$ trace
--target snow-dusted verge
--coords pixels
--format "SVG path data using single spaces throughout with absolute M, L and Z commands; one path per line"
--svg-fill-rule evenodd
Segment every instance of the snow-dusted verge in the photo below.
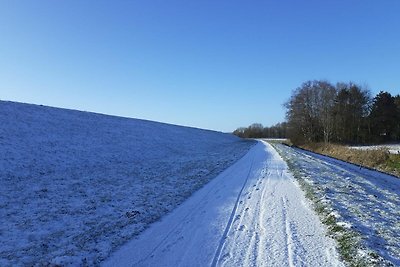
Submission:
M 24 266 L 54 264 L 69 265 L 97 265 L 114 250 L 180 204 L 194 192 L 244 155 L 254 143 L 240 139 L 228 134 L 119 117 L 32 105 L 0 101 L 0 266 Z
M 263 140 L 270 142 L 284 142 L 288 140 L 289 139 L 283 138 L 263 138 Z
M 292 148 L 275 143 L 276 148 L 288 162 L 296 176 L 305 187 L 309 187 L 317 206 L 327 215 L 324 219 L 326 223 L 336 223 L 330 226 L 333 234 L 340 235 L 335 237 L 343 244 L 339 244 L 343 253 L 356 252 L 356 254 L 349 254 L 347 260 L 353 263 L 361 263 L 367 265 L 391 265 L 400 266 L 400 179 L 382 173 L 360 168 L 354 165 L 310 152 Z
M 390 145 L 383 145 L 365 146 L 350 146 L 349 148 L 353 149 L 362 150 L 375 150 L 384 149 L 389 151 L 389 153 L 394 154 L 400 154 L 400 144 L 394 144 Z

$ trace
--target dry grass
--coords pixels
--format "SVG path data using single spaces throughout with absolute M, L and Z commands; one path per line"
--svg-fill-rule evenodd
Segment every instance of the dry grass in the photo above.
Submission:
M 386 162 L 384 168 L 383 166 L 382 170 L 393 174 L 399 177 L 400 177 L 400 154 L 395 155 L 391 154 L 388 161 Z
M 300 147 L 319 153 L 360 165 L 365 166 L 376 169 L 393 174 L 400 177 L 400 155 L 391 155 L 387 149 L 365 150 L 361 150 L 351 149 L 345 146 L 341 145 L 334 144 L 316 143 L 304 145 Z

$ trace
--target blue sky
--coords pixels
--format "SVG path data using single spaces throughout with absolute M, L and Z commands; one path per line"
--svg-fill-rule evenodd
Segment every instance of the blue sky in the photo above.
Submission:
M 247 126 L 253 122 L 271 125 L 284 120 L 283 104 L 294 89 L 309 79 L 327 79 L 334 83 L 338 81 L 352 81 L 369 86 L 374 95 L 382 89 L 397 95 L 400 91 L 400 0 L 371 1 L 366 0 L 304 1 L 107 1 L 35 1 L 1 0 L 0 5 L 0 99 L 48 105 L 146 119 L 223 131 L 231 131 L 240 126 Z

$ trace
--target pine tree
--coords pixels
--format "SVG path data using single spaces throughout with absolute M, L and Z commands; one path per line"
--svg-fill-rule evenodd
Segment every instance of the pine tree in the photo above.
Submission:
M 381 91 L 374 99 L 373 104 L 371 111 L 370 117 L 372 129 L 372 133 L 373 133 L 377 141 L 382 142 L 392 141 L 397 139 L 397 131 L 399 116 L 398 108 L 395 102 L 395 99 L 390 93 Z

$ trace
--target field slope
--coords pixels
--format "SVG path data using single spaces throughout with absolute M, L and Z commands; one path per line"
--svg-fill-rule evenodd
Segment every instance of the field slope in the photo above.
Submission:
M 253 142 L 241 140 L 229 134 L 126 118 L 25 104 L 0 101 L 0 266 L 18 265 L 49 264 L 74 265 L 97 265 L 113 251 L 179 205 L 193 193 L 243 156 L 253 146 Z

